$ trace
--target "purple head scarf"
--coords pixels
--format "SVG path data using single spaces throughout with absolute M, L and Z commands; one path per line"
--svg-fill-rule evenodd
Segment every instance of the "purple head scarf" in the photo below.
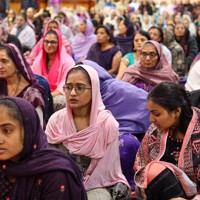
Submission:
M 81 180 L 81 174 L 75 162 L 68 157 L 63 153 L 57 149 L 48 147 L 46 136 L 40 125 L 39 118 L 33 106 L 25 100 L 21 98 L 15 97 L 8 97 L 0 99 L 0 105 L 2 101 L 13 101 L 17 106 L 21 114 L 23 120 L 24 136 L 24 146 L 17 164 L 10 161 L 0 161 L 1 170 L 1 174 L 5 174 L 11 177 L 16 177 L 16 181 L 13 185 L 10 194 L 10 199 L 16 200 L 20 200 L 35 199 L 31 195 L 34 189 L 35 183 L 37 176 L 46 173 L 56 171 L 62 171 L 67 174 L 70 174 L 72 178 L 76 184 L 72 184 L 70 190 L 71 199 L 86 199 L 85 194 Z M 0 176 L 0 183 L 4 184 L 5 179 Z M 4 197 L 2 192 L 0 187 L 0 200 Z
M 129 83 L 112 78 L 112 76 L 108 74 L 106 70 L 94 62 L 89 60 L 86 60 L 82 62 L 94 68 L 97 72 L 99 76 L 100 80 L 100 89 L 102 97 L 103 102 L 106 107 L 106 109 L 110 110 L 119 124 L 119 130 L 121 134 L 132 133 L 130 134 L 145 133 L 148 128 L 150 124 L 149 119 L 149 113 L 146 109 L 146 104 L 147 92 L 138 88 L 134 86 Z
M 87 20 L 84 20 L 86 24 L 86 27 L 85 34 L 81 33 L 81 32 L 76 35 L 72 44 L 72 49 L 75 57 L 75 61 L 80 61 L 77 59 L 81 58 L 85 58 L 86 57 L 89 50 L 92 45 L 97 42 L 97 39 L 95 33 L 94 35 L 94 30 L 92 22 L 90 20 L 86 19 Z

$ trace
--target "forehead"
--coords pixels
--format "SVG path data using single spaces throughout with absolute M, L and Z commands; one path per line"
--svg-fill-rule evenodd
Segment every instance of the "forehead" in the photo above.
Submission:
M 148 43 L 144 45 L 142 49 L 142 51 L 146 51 L 151 52 L 149 51 L 153 52 L 156 52 L 157 54 L 157 50 L 156 47 L 152 44 L 150 43 Z
M 165 111 L 166 109 L 160 105 L 156 103 L 150 99 L 148 100 L 147 101 L 147 105 L 146 106 L 149 111 Z
M 83 71 L 79 70 L 75 71 L 70 72 L 70 73 L 67 78 L 67 81 L 65 82 L 81 83 L 79 82 L 84 83 L 88 83 L 88 79 L 86 75 Z
M 154 28 L 153 28 L 149 30 L 149 33 L 156 33 L 160 35 L 160 33 L 158 29 Z
M 137 33 L 134 38 L 134 40 L 139 39 L 146 39 L 147 41 L 147 38 L 139 33 Z
M 48 33 L 45 37 L 45 39 L 53 39 L 57 41 L 58 40 L 57 36 L 53 33 Z
M 102 27 L 103 28 L 99 28 L 97 31 L 97 33 L 100 32 L 104 32 L 105 33 L 106 32 L 104 28 Z
M 185 30 L 184 24 L 177 24 L 176 23 L 175 28 L 184 28 Z
M 58 24 L 55 22 L 50 22 L 48 26 L 49 27 L 58 27 Z
M 9 58 L 9 57 L 6 50 L 4 49 L 0 49 L 0 55 L 1 57 L 5 57 Z

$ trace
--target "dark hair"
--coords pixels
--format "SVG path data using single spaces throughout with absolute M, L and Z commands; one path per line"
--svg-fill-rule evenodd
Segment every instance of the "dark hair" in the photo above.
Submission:
M 8 109 L 8 115 L 14 119 L 18 121 L 19 121 L 20 124 L 23 124 L 23 120 L 21 112 L 19 109 L 19 108 L 15 102 L 7 98 L 0 98 L 0 107 L 1 105 L 7 107 Z
M 181 132 L 185 134 L 192 117 L 193 114 L 192 107 L 189 97 L 187 93 L 184 88 L 177 84 L 172 82 L 162 82 L 153 88 L 153 89 L 149 94 L 146 100 L 150 100 L 168 110 L 169 111 L 173 111 L 179 107 L 181 108 L 180 121 L 179 127 L 178 127 Z
M 127 28 L 126 36 L 133 36 L 134 34 L 134 26 L 132 22 L 127 18 L 123 19 L 122 20 L 124 24 Z
M 56 32 L 52 29 L 50 29 L 50 31 L 49 29 L 45 35 L 46 38 L 46 35 L 51 34 L 57 35 L 56 36 L 58 39 L 58 36 Z
M 109 41 L 116 45 L 117 43 L 113 35 L 112 31 L 109 27 L 104 25 L 101 25 L 97 27 L 95 31 L 95 33 L 96 35 L 99 28 L 103 28 L 107 34 L 107 36 L 108 34 L 110 38 Z
M 23 17 L 26 22 L 27 20 L 27 18 L 26 13 L 21 13 L 17 16 L 19 16 Z
M 161 43 L 162 43 L 164 39 L 164 36 L 162 28 L 155 26 L 151 26 L 148 31 L 148 32 L 152 29 L 157 29 L 158 30 L 160 34 L 160 39 L 162 39 L 158 42 Z
M 149 40 L 151 40 L 149 33 L 145 31 L 141 30 L 137 31 L 136 31 L 133 36 L 133 41 L 134 39 L 137 34 L 139 34 L 145 37 Z M 134 49 L 134 41 L 133 43 L 133 51 Z
M 17 68 L 17 64 L 14 56 L 11 50 L 9 50 L 11 49 L 6 46 L 2 44 L 0 44 L 0 50 L 5 50 L 9 58 L 12 59 L 12 60 L 14 63 Z
M 70 69 L 67 74 L 66 77 L 65 82 L 65 84 L 70 74 L 76 72 L 81 71 L 84 75 L 90 85 L 91 85 L 91 79 L 88 73 L 83 67 L 79 66 L 79 63 L 77 63 L 74 68 Z

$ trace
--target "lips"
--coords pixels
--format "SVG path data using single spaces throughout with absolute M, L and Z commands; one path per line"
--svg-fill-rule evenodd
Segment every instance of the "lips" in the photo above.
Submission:
M 72 103 L 77 103 L 79 101 L 76 99 L 70 99 L 69 102 Z
M 1 148 L 0 149 L 0 154 L 5 152 L 6 150 L 7 149 Z

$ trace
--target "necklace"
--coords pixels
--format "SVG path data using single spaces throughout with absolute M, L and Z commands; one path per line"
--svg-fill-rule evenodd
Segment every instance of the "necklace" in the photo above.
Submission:
M 18 75 L 18 80 L 15 90 L 14 89 L 12 93 L 14 93 L 10 96 L 16 96 L 16 95 L 18 91 L 21 79 L 21 75 Z

